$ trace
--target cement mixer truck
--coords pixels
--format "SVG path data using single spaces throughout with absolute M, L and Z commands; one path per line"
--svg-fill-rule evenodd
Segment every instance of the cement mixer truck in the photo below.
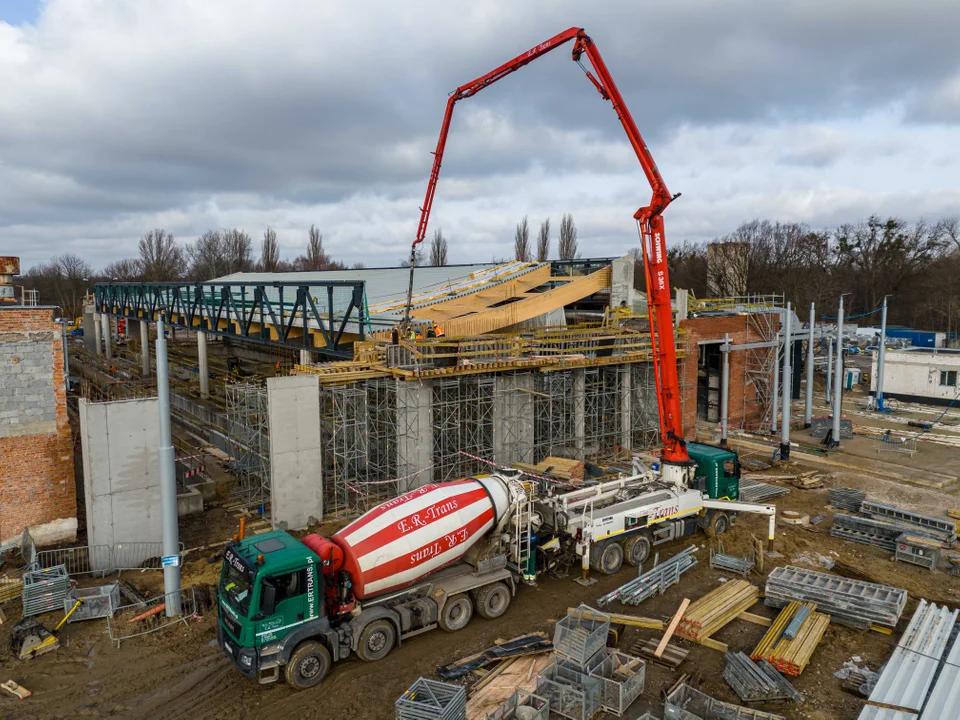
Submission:
M 241 671 L 263 683 L 276 682 L 283 670 L 285 681 L 296 689 L 306 689 L 319 683 L 334 663 L 354 654 L 364 661 L 378 661 L 407 639 L 438 627 L 452 633 L 465 627 L 475 613 L 486 619 L 498 618 L 508 609 L 527 559 L 513 541 L 530 518 L 526 487 L 519 479 L 493 475 L 445 483 L 425 485 L 377 506 L 328 538 L 313 534 L 300 541 L 283 531 L 268 532 L 230 543 L 225 549 L 219 589 L 218 643 Z

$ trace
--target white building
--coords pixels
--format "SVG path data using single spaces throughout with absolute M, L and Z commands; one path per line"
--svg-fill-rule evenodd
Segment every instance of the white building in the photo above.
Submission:
M 960 392 L 960 349 L 911 347 L 903 350 L 886 350 L 883 393 L 887 397 L 932 404 L 949 404 Z M 872 360 L 871 393 L 876 393 L 878 354 L 875 353 Z

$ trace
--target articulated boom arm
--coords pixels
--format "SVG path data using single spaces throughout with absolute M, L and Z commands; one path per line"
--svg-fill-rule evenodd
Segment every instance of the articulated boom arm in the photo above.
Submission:
M 662 439 L 664 443 L 663 460 L 669 463 L 688 464 L 689 458 L 682 437 L 682 421 L 671 303 L 671 290 L 668 272 L 662 213 L 673 199 L 621 95 L 592 39 L 580 28 L 573 27 L 553 37 L 486 74 L 458 88 L 449 96 L 439 137 L 416 236 L 411 248 L 410 267 L 410 280 L 403 327 L 410 323 L 414 265 L 416 248 L 425 238 L 455 104 L 461 99 L 471 97 L 481 90 L 567 42 L 574 41 L 572 58 L 582 69 L 603 98 L 611 103 L 637 156 L 652 191 L 650 203 L 635 212 L 641 240 L 648 299 L 654 365 Z M 587 56 L 594 72 L 584 67 L 580 60 L 583 55 Z

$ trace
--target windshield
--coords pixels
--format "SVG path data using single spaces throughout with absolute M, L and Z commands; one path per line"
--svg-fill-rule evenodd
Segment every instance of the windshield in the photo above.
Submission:
M 229 603 L 241 616 L 247 617 L 250 605 L 251 585 L 246 574 L 225 560 L 222 575 L 220 589 L 222 596 L 226 598 Z

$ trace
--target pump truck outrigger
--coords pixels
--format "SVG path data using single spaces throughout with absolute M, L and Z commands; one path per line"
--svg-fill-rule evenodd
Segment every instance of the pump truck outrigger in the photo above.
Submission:
M 597 76 L 583 68 L 604 99 L 611 101 L 653 190 L 652 202 L 635 213 L 642 242 L 662 443 L 661 464 L 657 472 L 638 467 L 634 475 L 574 490 L 561 489 L 511 470 L 449 482 L 425 485 L 379 505 L 328 538 L 310 534 L 301 541 L 280 530 L 234 541 L 225 549 L 218 594 L 218 642 L 243 673 L 267 684 L 283 678 L 296 689 L 318 685 L 335 662 L 354 654 L 364 661 L 380 660 L 407 639 L 436 628 L 454 633 L 467 625 L 475 613 L 488 620 L 502 616 L 509 607 L 519 582 L 534 583 L 538 576 L 556 567 L 562 557 L 579 558 L 585 580 L 591 568 L 607 574 L 618 571 L 624 561 L 637 566 L 646 559 L 652 546 L 700 531 L 723 533 L 740 511 L 767 514 L 772 542 L 776 507 L 738 502 L 740 469 L 736 454 L 723 448 L 684 442 L 669 283 L 661 213 L 676 196 L 671 196 L 592 40 L 580 28 L 571 28 L 456 91 L 449 98 L 411 259 L 411 280 L 404 323 L 409 324 L 414 249 L 424 238 L 454 104 L 565 43 L 574 40 L 573 60 L 587 56 Z

